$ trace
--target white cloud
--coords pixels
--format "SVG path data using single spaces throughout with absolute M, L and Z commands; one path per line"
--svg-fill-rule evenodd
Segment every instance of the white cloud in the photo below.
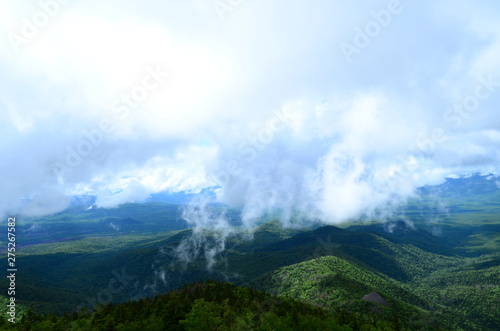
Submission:
M 339 46 L 341 42 L 353 42 L 358 29 L 374 19 L 372 12 L 387 9 L 388 1 L 354 2 L 318 1 L 313 4 L 258 0 L 241 4 L 220 19 L 210 2 L 194 1 L 176 2 L 153 1 L 143 5 L 130 1 L 100 3 L 96 1 L 72 2 L 60 6 L 57 14 L 16 52 L 8 40 L 9 33 L 22 33 L 24 16 L 29 20 L 42 9 L 37 1 L 18 3 L 1 1 L 0 80 L 0 127 L 4 136 L 0 141 L 2 188 L 0 195 L 0 212 L 41 214 L 65 207 L 51 200 L 77 192 L 96 193 L 100 206 L 113 206 L 124 202 L 144 199 L 148 194 L 162 190 L 199 190 L 224 176 L 220 198 L 227 202 L 244 205 L 244 220 L 250 224 L 265 212 L 278 207 L 286 219 L 294 208 L 332 224 L 366 212 L 374 212 L 380 205 L 405 200 L 415 186 L 439 182 L 449 173 L 496 170 L 499 158 L 498 139 L 500 120 L 496 114 L 500 98 L 497 85 L 472 111 L 447 113 L 473 96 L 483 79 L 500 80 L 499 66 L 495 56 L 500 44 L 493 0 L 475 4 L 467 2 L 401 2 L 403 10 L 347 63 Z M 135 107 L 113 109 L 116 101 L 143 85 L 151 67 L 170 73 Z M 26 209 L 21 198 L 43 196 L 34 208 Z M 87 147 L 88 153 L 70 167 L 67 160 Z M 54 162 L 68 166 L 66 171 L 54 175 Z M 107 120 L 115 129 L 97 134 Z M 91 131 L 99 141 L 86 146 Z

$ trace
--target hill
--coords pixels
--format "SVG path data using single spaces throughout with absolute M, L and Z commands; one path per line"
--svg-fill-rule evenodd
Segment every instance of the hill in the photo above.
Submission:
M 23 271 L 17 276 L 18 296 L 22 312 L 28 307 L 39 313 L 71 314 L 86 311 L 90 314 L 96 307 L 140 300 L 150 300 L 158 295 L 175 291 L 187 284 L 208 280 L 225 281 L 258 289 L 283 297 L 291 297 L 332 314 L 349 311 L 358 313 L 363 319 L 391 323 L 396 314 L 399 326 L 415 329 L 443 328 L 474 330 L 494 330 L 500 323 L 497 311 L 500 283 L 499 229 L 498 216 L 500 212 L 498 201 L 500 191 L 490 184 L 499 178 L 488 179 L 478 175 L 443 184 L 439 190 L 431 192 L 431 188 L 422 189 L 419 197 L 413 199 L 393 216 L 382 220 L 355 220 L 342 228 L 334 226 L 320 226 L 283 229 L 278 220 L 260 224 L 251 234 L 244 232 L 228 236 L 209 228 L 194 231 L 177 222 L 181 216 L 182 207 L 154 202 L 124 205 L 112 210 L 84 207 L 93 200 L 83 196 L 67 211 L 40 219 L 26 219 L 19 226 L 19 249 L 16 255 L 18 268 Z M 214 204 L 211 208 L 224 208 L 234 224 L 238 224 L 238 211 Z M 461 192 L 457 187 L 465 183 L 475 189 Z M 365 299 L 373 298 L 388 305 L 381 305 Z M 7 279 L 2 279 L 0 285 L 7 288 Z
M 2 325 L 7 329 L 60 330 L 189 330 L 327 330 L 349 331 L 354 330 L 402 330 L 396 315 L 392 322 L 374 321 L 359 314 L 342 311 L 335 314 L 296 300 L 275 296 L 256 290 L 240 287 L 227 283 L 209 281 L 187 285 L 178 290 L 154 297 L 116 305 L 108 304 L 91 313 L 84 311 L 78 314 L 60 316 L 52 315 L 43 316 L 32 313 L 27 314 L 21 324 L 10 326 Z

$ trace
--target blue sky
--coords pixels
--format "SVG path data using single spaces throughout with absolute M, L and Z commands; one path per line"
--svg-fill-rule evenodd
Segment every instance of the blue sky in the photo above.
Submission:
M 499 5 L 493 1 L 474 3 L 467 1 L 303 1 L 223 0 L 149 1 L 145 3 L 130 1 L 44 1 L 0 1 L 0 141 L 2 189 L 0 193 L 0 214 L 40 215 L 64 209 L 73 194 L 97 194 L 99 206 L 106 207 L 143 199 L 153 192 L 195 190 L 219 184 L 218 198 L 223 202 L 244 206 L 244 221 L 250 224 L 264 212 L 278 207 L 286 220 L 292 208 L 334 224 L 386 205 L 394 206 L 412 195 L 416 186 L 441 182 L 447 175 L 474 171 L 498 173 L 500 134 L 500 74 Z

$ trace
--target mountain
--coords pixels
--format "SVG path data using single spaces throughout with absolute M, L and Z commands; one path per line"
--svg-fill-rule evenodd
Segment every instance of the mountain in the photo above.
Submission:
M 471 173 L 473 174 L 456 175 L 445 179 L 445 182 L 439 185 L 421 187 L 418 189 L 420 194 L 433 195 L 437 195 L 443 197 L 460 197 L 492 193 L 496 192 L 500 190 L 500 177 L 493 174 L 482 175 L 481 173 Z
M 154 193 L 147 198 L 145 202 L 155 202 L 169 204 L 184 204 L 188 203 L 194 199 L 194 198 L 202 196 L 213 200 L 216 196 L 214 192 L 218 188 L 214 187 L 204 189 L 199 192 L 195 193 L 183 191 L 177 192 L 169 192 L 169 191 Z
M 173 255 L 179 244 L 194 235 L 189 229 L 152 237 L 128 236 L 77 240 L 56 244 L 39 245 L 26 249 L 20 263 L 23 273 L 19 282 L 26 291 L 18 297 L 40 311 L 70 311 L 78 307 L 90 310 L 97 304 L 105 303 L 103 296 L 110 283 L 124 279 L 128 280 L 111 297 L 116 302 L 144 298 L 174 290 L 186 283 L 209 279 L 227 280 L 281 296 L 287 296 L 315 305 L 332 312 L 355 311 L 363 318 L 391 322 L 394 315 L 398 315 L 398 323 L 410 329 L 432 327 L 479 329 L 479 325 L 490 327 L 499 320 L 489 309 L 496 299 L 487 292 L 498 290 L 491 284 L 498 284 L 498 260 L 485 258 L 481 259 L 437 254 L 434 247 L 427 251 L 409 243 L 410 239 L 417 242 L 418 236 L 408 238 L 403 242 L 381 236 L 369 231 L 349 230 L 328 226 L 313 230 L 305 229 L 288 230 L 280 228 L 276 221 L 258 226 L 252 242 L 242 238 L 232 238 L 227 243 L 227 250 L 221 254 L 219 263 L 208 271 L 203 251 L 188 264 L 179 263 Z M 388 302 L 388 306 L 381 306 L 361 299 L 366 295 L 375 291 Z M 488 299 L 483 301 L 469 292 L 484 293 Z M 475 307 L 466 311 L 460 311 L 471 305 Z M 424 240 L 428 235 L 423 230 L 418 232 L 424 234 Z M 482 285 L 474 289 L 474 282 Z
M 42 316 L 32 313 L 26 314 L 22 322 L 24 328 L 38 330 L 201 330 L 337 330 L 341 331 L 362 330 L 393 330 L 400 329 L 398 317 L 395 315 L 392 322 L 373 321 L 351 312 L 343 311 L 336 313 L 328 312 L 312 305 L 288 298 L 274 296 L 267 293 L 233 285 L 233 284 L 208 281 L 191 284 L 163 295 L 117 305 L 108 304 L 91 313 L 84 311 L 70 315 L 58 316 L 54 315 Z
M 290 327 L 290 321 L 305 321 L 323 327 L 316 317 L 332 323 L 332 327 L 367 328 L 426 330 L 438 328 L 456 330 L 495 330 L 500 321 L 496 308 L 500 294 L 500 236 L 498 190 L 490 190 L 492 178 L 476 175 L 449 182 L 476 188 L 468 191 L 445 183 L 435 190 L 425 189 L 392 217 L 381 220 L 358 221 L 336 226 L 282 228 L 279 219 L 262 223 L 250 232 L 243 232 L 220 239 L 225 234 L 210 228 L 191 230 L 182 218 L 182 205 L 153 202 L 127 204 L 111 209 L 80 207 L 42 218 L 21 220 L 18 229 L 19 249 L 16 262 L 19 270 L 17 281 L 20 316 L 25 316 L 25 322 L 18 325 L 45 325 L 47 329 L 54 329 L 56 324 L 77 329 L 98 329 L 97 324 L 123 328 L 169 326 L 180 329 L 195 325 L 199 313 L 223 328 L 228 313 L 241 319 L 239 323 L 256 328 L 270 324 Z M 279 308 L 264 319 L 253 310 L 261 295 L 278 300 L 299 300 L 300 311 L 314 310 L 314 316 L 278 314 Z M 186 299 L 186 288 L 190 294 L 206 280 L 213 280 L 206 293 L 187 302 L 176 312 L 167 311 L 178 319 L 169 325 L 163 308 L 176 306 L 169 300 L 179 295 L 182 300 Z M 220 290 L 230 296 L 233 292 L 246 298 L 260 292 L 254 300 L 224 302 L 224 296 L 213 299 L 211 291 Z M 211 205 L 214 211 L 225 211 L 233 224 L 238 224 L 239 211 L 227 209 L 220 205 Z M 123 319 L 123 311 L 143 311 L 137 318 Z M 8 288 L 7 279 L 2 279 L 0 285 Z M 37 314 L 27 313 L 28 307 Z M 183 324 L 178 320 L 193 320 Z
M 431 325 L 435 328 L 453 325 L 452 319 L 441 311 L 441 307 L 433 304 L 407 290 L 399 283 L 370 271 L 357 267 L 353 264 L 334 256 L 325 256 L 319 258 L 284 267 L 269 273 L 251 282 L 250 286 L 276 295 L 288 297 L 311 303 L 327 309 L 354 311 L 368 315 L 376 315 L 377 319 L 389 322 L 395 315 L 399 316 L 401 324 L 413 330 L 420 329 L 425 329 Z

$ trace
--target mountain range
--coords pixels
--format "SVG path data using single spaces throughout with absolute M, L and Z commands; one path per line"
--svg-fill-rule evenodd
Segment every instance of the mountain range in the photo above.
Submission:
M 496 330 L 500 322 L 500 249 L 500 197 L 499 178 L 493 175 L 474 174 L 448 179 L 440 185 L 419 188 L 417 195 L 392 215 L 383 219 L 354 220 L 335 226 L 303 222 L 291 228 L 283 228 L 279 219 L 264 221 L 254 229 L 226 234 L 220 229 L 188 229 L 189 225 L 182 217 L 184 198 L 177 194 L 170 200 L 165 196 L 158 200 L 127 204 L 111 209 L 95 208 L 93 197 L 77 197 L 67 211 L 45 217 L 20 219 L 18 227 L 18 295 L 19 323 L 12 325 L 2 322 L 2 328 L 65 329 L 69 328 L 86 330 L 111 329 L 198 329 L 201 316 L 216 329 L 259 329 L 297 329 L 301 325 L 311 325 L 311 329 L 368 330 L 406 329 L 411 330 Z M 214 204 L 213 210 L 224 209 L 236 225 L 240 210 Z M 5 278 L 0 284 L 6 289 L 8 284 Z M 172 305 L 180 305 L 174 313 Z

